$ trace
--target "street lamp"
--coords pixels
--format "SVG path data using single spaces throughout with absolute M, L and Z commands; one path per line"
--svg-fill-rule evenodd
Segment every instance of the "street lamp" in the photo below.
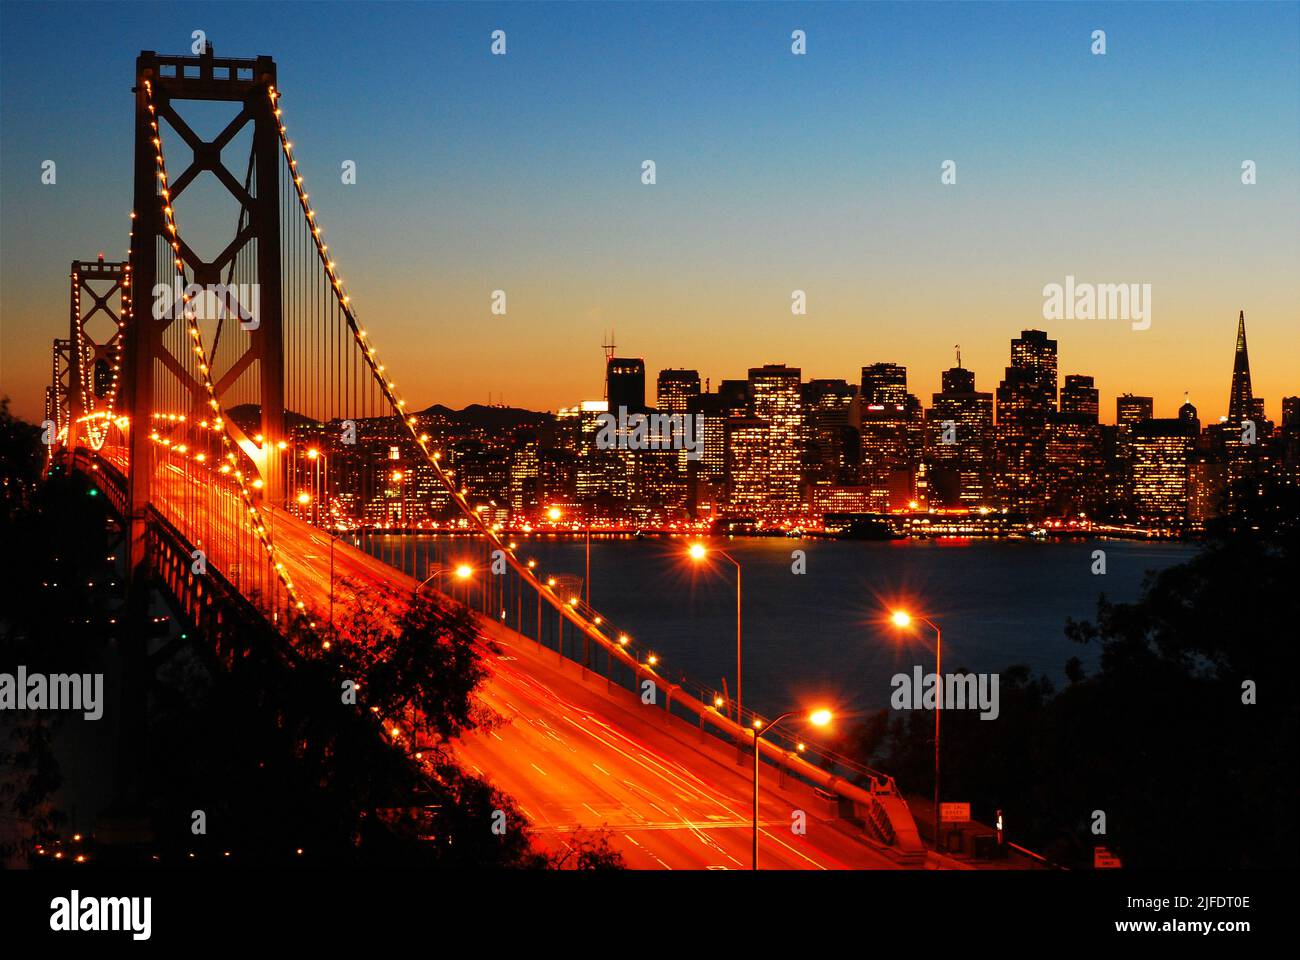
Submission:
M 329 518 L 329 496 L 328 491 L 329 475 L 329 457 L 318 449 L 313 447 L 306 451 L 307 458 L 312 461 L 320 461 L 315 467 L 314 471 L 316 475 L 313 479 L 313 487 L 319 485 L 318 498 L 324 502 L 327 522 Z
M 589 610 L 591 606 L 591 574 L 590 541 L 591 526 L 589 516 L 585 523 L 585 590 L 586 596 L 585 603 Z M 554 524 L 561 519 L 563 512 L 560 507 L 553 505 L 547 510 L 547 518 Z
M 736 689 L 736 721 L 741 723 L 743 702 L 742 694 L 742 580 L 740 564 L 724 550 L 718 549 L 714 551 L 735 565 L 736 572 L 736 664 L 737 668 Z M 697 542 L 690 545 L 687 552 L 689 558 L 696 563 L 703 561 L 709 552 L 703 543 Z
M 405 524 L 404 498 L 402 482 L 404 478 L 404 473 L 400 470 L 393 470 L 391 474 L 391 480 L 397 484 L 398 498 L 398 524 Z
M 796 715 L 800 711 L 788 711 L 766 726 L 758 719 L 754 719 L 752 727 L 754 739 L 753 814 L 752 853 L 752 869 L 757 871 L 758 843 L 759 832 L 758 823 L 759 799 L 759 760 L 760 746 L 759 741 L 763 734 L 776 728 L 780 723 L 788 718 Z M 830 710 L 819 708 L 807 714 L 805 720 L 808 724 L 819 727 L 827 726 L 833 718 Z
M 467 581 L 473 576 L 474 570 L 470 565 L 462 563 L 451 569 L 440 567 L 418 584 L 414 592 L 417 597 L 422 589 L 432 581 L 438 577 L 446 573 L 452 573 L 458 580 Z
M 934 829 L 934 845 L 937 853 L 940 849 L 940 724 L 942 704 L 942 694 L 944 683 L 941 668 L 941 629 L 927 617 L 914 617 L 906 611 L 900 609 L 892 612 L 890 619 L 895 626 L 901 629 L 907 628 L 917 619 L 934 630 L 936 639 L 936 657 L 935 736 L 933 817 Z

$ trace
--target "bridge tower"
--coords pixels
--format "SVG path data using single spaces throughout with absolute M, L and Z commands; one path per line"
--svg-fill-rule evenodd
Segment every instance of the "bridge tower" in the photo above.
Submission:
M 172 258 L 182 260 L 186 283 L 209 289 L 233 284 L 235 279 L 251 281 L 255 322 L 223 318 L 212 340 L 223 342 L 224 352 L 213 346 L 211 380 L 224 408 L 232 399 L 260 406 L 260 430 L 246 432 L 231 422 L 231 433 L 262 476 L 262 494 L 273 503 L 283 498 L 283 481 L 277 443 L 285 438 L 279 178 L 281 159 L 278 122 L 270 93 L 276 82 L 276 67 L 270 56 L 253 59 L 216 58 L 209 43 L 198 56 L 166 56 L 144 50 L 137 59 L 135 98 L 134 205 L 131 256 L 133 330 L 127 339 L 126 404 L 136 429 L 130 431 L 129 514 L 132 570 L 144 557 L 144 522 L 151 500 L 153 481 L 148 419 L 164 395 L 196 412 L 210 413 L 205 385 L 199 378 L 185 337 L 179 309 L 154 310 L 162 291 L 178 281 Z M 236 201 L 235 234 L 212 260 L 204 260 L 185 239 L 186 189 L 204 172 L 210 172 Z M 210 141 L 197 134 L 176 109 L 184 101 L 230 102 L 240 108 L 232 120 Z M 222 151 L 251 123 L 252 129 L 246 172 L 242 184 L 222 162 Z M 174 159 L 192 151 L 188 166 L 168 168 L 165 199 L 154 140 L 161 133 Z M 179 250 L 173 254 L 164 208 L 168 203 L 177 210 Z M 156 117 L 159 134 L 150 126 Z
M 120 374 L 121 356 L 125 318 L 130 308 L 129 268 L 126 262 L 105 262 L 102 253 L 96 261 L 72 261 L 70 271 L 70 323 L 67 391 L 68 431 L 68 449 L 75 449 L 78 435 L 86 432 L 79 422 L 81 418 L 101 408 L 100 402 L 115 391 Z M 109 302 L 115 293 L 120 295 L 117 311 Z M 101 314 L 112 331 L 107 330 L 99 321 Z
M 55 424 L 56 432 L 62 431 L 65 427 L 69 427 L 69 405 L 72 386 L 72 355 L 70 340 L 55 338 L 52 343 L 51 360 L 51 385 L 46 388 L 45 419 Z

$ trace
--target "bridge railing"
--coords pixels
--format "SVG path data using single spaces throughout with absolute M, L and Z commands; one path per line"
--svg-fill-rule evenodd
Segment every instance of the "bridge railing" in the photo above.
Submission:
M 585 605 L 571 576 L 536 574 L 537 587 L 495 558 L 498 574 L 493 574 L 492 541 L 470 537 L 483 552 L 475 557 L 464 544 L 447 552 L 457 559 L 445 564 L 425 557 L 429 588 L 478 610 L 494 627 L 513 631 L 554 651 L 558 656 L 593 671 L 637 695 L 647 680 L 655 685 L 654 703 L 643 707 L 697 725 L 698 729 L 752 757 L 756 713 L 746 710 L 739 722 L 728 714 L 729 703 L 703 684 L 668 672 L 664 664 L 641 649 L 631 637 Z M 814 740 L 801 751 L 789 735 L 757 737 L 761 758 L 784 773 L 851 804 L 855 816 L 876 839 L 911 860 L 923 856 L 924 849 L 908 806 L 890 775 L 816 745 Z M 416 564 L 419 551 L 409 549 L 406 539 L 380 534 L 359 539 L 368 553 L 418 578 Z M 454 574 L 457 563 L 472 560 L 473 579 L 459 584 Z M 571 628 L 566 649 L 564 624 Z

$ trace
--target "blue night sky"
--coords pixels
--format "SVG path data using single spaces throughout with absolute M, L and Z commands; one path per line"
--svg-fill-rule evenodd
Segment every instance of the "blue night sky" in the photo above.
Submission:
M 1072 274 L 1083 280 L 1153 284 L 1153 328 L 1135 333 L 1125 321 L 1059 321 L 1046 327 L 1060 341 L 1061 373 L 1095 374 L 1108 418 L 1117 392 L 1154 393 L 1158 415 L 1171 415 L 1188 389 L 1205 419 L 1225 412 L 1237 310 L 1246 310 L 1257 392 L 1275 417 L 1280 395 L 1300 392 L 1300 8 L 1295 4 L 645 4 L 233 3 L 3 4 L 2 24 L 0 384 L 22 415 L 37 416 L 51 338 L 66 334 L 66 271 L 71 258 L 124 255 L 130 204 L 133 59 L 141 49 L 188 53 L 191 30 L 204 29 L 220 56 L 276 58 L 287 125 L 331 245 L 360 311 L 415 406 L 488 400 L 549 409 L 601 394 L 601 336 L 614 327 L 622 354 L 645 356 L 648 367 L 691 366 L 715 381 L 768 361 L 802 366 L 805 376 L 857 378 L 860 365 L 884 359 L 904 363 L 926 404 L 958 342 L 982 390 L 994 389 L 1017 331 L 1042 326 L 1042 286 Z M 510 297 L 507 317 L 489 314 L 490 292 L 501 287 Z M 790 316 L 790 291 L 807 290 L 808 317 Z M 508 55 L 490 56 L 489 33 L 507 30 Z M 58 185 L 40 185 L 41 161 L 57 161 Z M 940 186 L 940 163 L 957 161 L 958 184 Z M 1258 163 L 1258 185 L 1240 184 L 1241 160 Z M 790 55 L 790 32 L 807 32 L 807 56 Z M 1107 55 L 1090 54 L 1092 30 L 1107 31 Z M 658 184 L 640 184 L 642 160 L 656 161 Z M 340 184 L 342 161 L 357 162 L 357 184 Z

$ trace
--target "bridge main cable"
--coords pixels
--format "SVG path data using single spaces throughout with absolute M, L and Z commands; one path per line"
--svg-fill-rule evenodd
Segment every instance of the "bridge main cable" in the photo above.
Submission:
M 198 368 L 223 448 L 225 458 L 237 483 L 252 526 L 289 598 L 291 612 L 299 618 L 306 629 L 313 630 L 304 603 L 298 596 L 284 563 L 278 559 L 271 535 L 254 500 L 250 484 L 240 464 L 238 445 L 231 435 L 228 421 L 219 399 L 208 354 L 205 349 L 196 311 L 188 305 L 192 298 L 186 288 L 184 262 L 181 255 L 181 239 L 170 197 L 162 139 L 152 95 L 152 82 L 146 78 L 144 85 L 160 180 L 162 184 L 160 195 L 165 230 L 171 235 L 170 243 L 174 255 L 172 261 L 182 288 L 181 307 L 198 361 Z M 133 469 L 144 469 L 143 465 L 133 465 Z

